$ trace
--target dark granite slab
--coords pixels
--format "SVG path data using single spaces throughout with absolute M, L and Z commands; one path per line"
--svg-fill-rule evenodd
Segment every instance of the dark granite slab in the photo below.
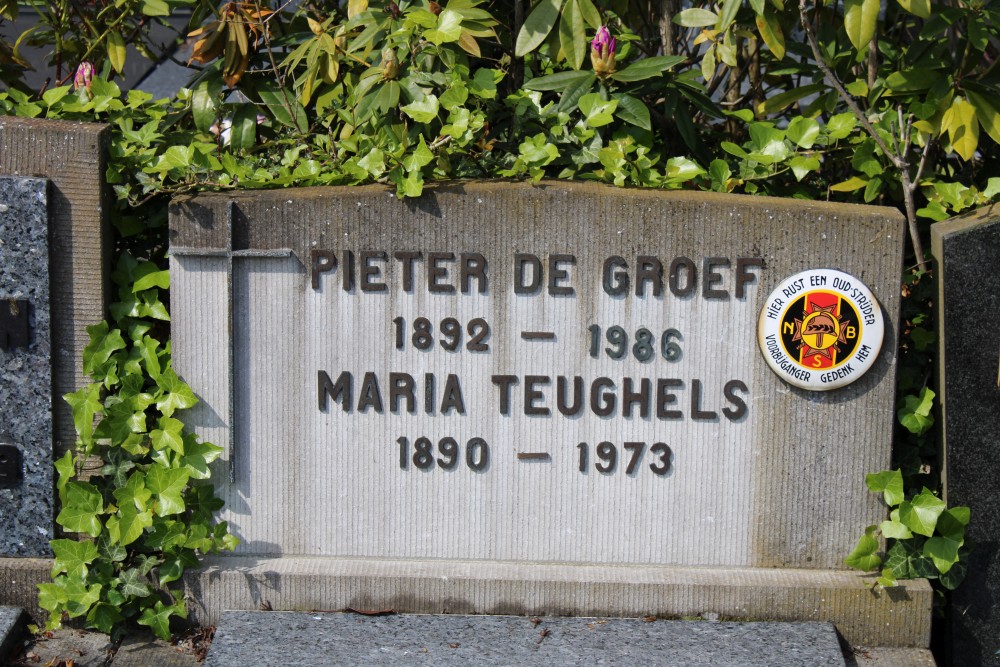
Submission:
M 939 385 L 942 403 L 946 499 L 950 506 L 969 506 L 972 518 L 966 533 L 967 543 L 973 544 L 966 581 L 950 595 L 949 622 L 949 655 L 954 666 L 1000 665 L 1000 534 L 1000 438 L 997 434 L 1000 411 L 1000 222 L 1000 210 L 986 208 L 974 214 L 933 225 L 932 230 L 933 251 L 938 263 L 939 291 Z
M 14 487 L 0 489 L 0 556 L 41 557 L 50 555 L 49 542 L 53 537 L 53 447 L 49 269 L 48 181 L 44 179 L 0 177 L 0 308 L 10 308 L 10 299 L 27 300 L 29 319 L 29 345 L 0 350 L 0 442 L 12 444 L 20 454 L 21 479 Z
M 223 667 L 252 664 L 311 665 L 320 664 L 386 666 L 419 665 L 544 665 L 551 667 L 574 665 L 652 665 L 734 667 L 776 666 L 841 666 L 846 664 L 834 628 L 830 623 L 663 621 L 646 622 L 638 619 L 542 618 L 495 616 L 422 615 L 367 616 L 358 614 L 285 612 L 224 612 L 206 660 L 205 667 Z

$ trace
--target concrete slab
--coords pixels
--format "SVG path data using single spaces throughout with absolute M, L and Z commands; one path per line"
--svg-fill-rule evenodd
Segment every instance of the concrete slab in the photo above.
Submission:
M 201 663 L 195 655 L 185 652 L 180 648 L 169 643 L 155 638 L 150 635 L 136 635 L 125 639 L 114 656 L 111 667 L 148 667 L 152 665 L 159 667 L 197 667 Z
M 275 610 L 393 610 L 400 613 L 568 616 L 590 616 L 683 618 L 713 613 L 727 620 L 832 622 L 850 645 L 928 648 L 933 591 L 926 580 L 914 580 L 892 589 L 872 589 L 873 579 L 854 572 L 835 570 L 621 566 L 591 566 L 560 564 L 528 564 L 460 561 L 396 561 L 371 559 L 218 557 L 206 560 L 205 568 L 186 574 L 190 619 L 203 626 L 217 624 L 224 610 L 258 610 L 264 604 Z
M 0 663 L 4 662 L 15 648 L 25 632 L 27 617 L 22 609 L 15 607 L 0 607 Z
M 50 571 L 53 565 L 53 559 L 35 558 L 8 558 L 0 557 L 0 605 L 19 607 L 25 610 L 34 623 L 42 626 L 47 618 L 47 612 L 39 607 L 37 584 L 51 581 Z
M 524 617 L 414 615 L 377 616 L 284 612 L 225 612 L 205 664 L 212 667 L 259 664 L 458 665 L 550 665 L 667 664 L 677 666 L 747 667 L 772 665 L 821 667 L 846 665 L 835 630 L 830 623 L 750 623 L 690 621 L 645 621 L 638 619 L 555 618 L 535 619 Z
M 112 648 L 107 635 L 73 629 L 63 629 L 46 636 L 37 637 L 35 644 L 24 655 L 18 665 L 58 665 L 62 661 L 67 662 L 72 661 L 73 667 L 105 667 L 111 654 Z
M 936 667 L 937 664 L 930 650 L 925 649 L 853 647 L 853 654 L 847 657 L 847 667 Z

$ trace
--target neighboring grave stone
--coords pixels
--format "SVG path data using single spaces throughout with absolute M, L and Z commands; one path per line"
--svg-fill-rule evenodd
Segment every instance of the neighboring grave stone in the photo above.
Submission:
M 998 426 L 1000 411 L 1000 278 L 1000 214 L 992 206 L 969 215 L 932 225 L 932 249 L 938 263 L 939 305 L 938 325 L 940 348 L 938 373 L 943 427 L 945 498 L 950 506 L 969 506 L 972 518 L 966 532 L 966 540 L 974 545 L 967 564 L 969 572 L 963 584 L 950 595 L 949 625 L 952 665 L 1000 665 L 1000 554 L 1000 470 Z
M 800 614 L 776 608 L 755 568 L 799 568 L 804 578 L 838 569 L 865 526 L 882 521 L 885 510 L 863 484 L 865 474 L 889 466 L 903 220 L 895 210 L 745 197 L 625 190 L 587 184 L 461 184 L 432 187 L 420 199 L 399 201 L 381 186 L 208 195 L 175 202 L 170 215 L 174 366 L 203 400 L 184 419 L 225 451 L 220 487 L 225 516 L 242 541 L 235 558 L 217 562 L 260 567 L 263 579 L 253 595 L 288 608 L 380 608 L 516 612 L 541 606 L 558 613 L 628 613 L 650 594 L 657 608 L 694 611 L 710 598 L 737 616 Z M 838 390 L 815 392 L 788 385 L 758 350 L 757 323 L 765 304 L 783 318 L 791 308 L 830 310 L 820 323 L 838 336 L 813 336 L 809 371 L 795 370 L 821 384 L 854 380 Z M 879 311 L 871 302 L 840 308 L 863 283 L 881 304 L 886 343 L 880 351 L 859 344 L 856 317 Z M 330 575 L 367 567 L 371 584 L 275 584 L 267 573 Z M 472 562 L 506 563 L 494 571 L 508 588 L 447 589 Z M 556 573 L 567 580 L 561 594 L 518 597 L 519 585 Z M 623 566 L 622 584 L 573 589 L 577 576 L 594 576 L 595 567 Z M 663 575 L 666 567 L 734 567 L 729 587 L 708 571 Z M 829 608 L 832 578 L 794 603 Z M 687 597 L 661 597 L 656 586 L 682 586 L 686 576 L 705 587 Z M 786 350 L 799 350 L 795 317 L 788 317 Z M 851 370 L 856 355 L 878 358 L 868 373 Z M 784 286 L 789 293 L 770 294 L 783 281 L 816 268 Z M 427 587 L 410 579 L 407 573 L 428 577 Z
M 43 179 L 0 177 L 0 404 L 3 408 L 0 417 L 0 556 L 41 556 L 51 554 L 48 542 L 53 538 L 53 466 L 50 353 L 49 235 L 47 181 Z
M 60 397 L 90 382 L 82 371 L 82 352 L 90 340 L 85 328 L 106 318 L 109 254 L 113 244 L 109 233 L 107 188 L 104 181 L 107 164 L 107 151 L 110 135 L 106 125 L 90 123 L 7 117 L 0 117 L 0 175 L 45 178 L 50 181 L 49 198 L 51 311 L 51 330 L 52 384 L 55 451 L 57 457 L 73 445 L 76 437 L 70 408 Z

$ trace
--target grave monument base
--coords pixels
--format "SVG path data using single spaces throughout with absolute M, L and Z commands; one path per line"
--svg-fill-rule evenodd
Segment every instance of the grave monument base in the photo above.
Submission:
M 224 610 L 258 610 L 262 608 L 293 611 L 392 610 L 400 613 L 471 614 L 684 618 L 715 614 L 723 620 L 831 621 L 850 645 L 928 648 L 933 592 L 927 580 L 910 580 L 893 589 L 872 589 L 874 577 L 840 570 L 539 564 L 479 561 L 406 561 L 309 557 L 258 558 L 250 556 L 223 556 L 206 559 L 204 568 L 186 574 L 190 618 L 201 625 L 217 624 Z

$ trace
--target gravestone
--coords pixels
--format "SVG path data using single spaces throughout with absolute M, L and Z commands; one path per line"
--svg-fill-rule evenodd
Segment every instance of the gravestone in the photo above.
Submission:
M 90 340 L 85 327 L 105 319 L 110 238 L 107 227 L 107 193 L 104 181 L 109 134 L 105 125 L 0 116 L 0 349 L 0 447 L 0 604 L 23 607 L 36 619 L 40 618 L 35 583 L 48 580 L 51 562 L 48 542 L 55 534 L 52 460 L 71 448 L 76 439 L 70 407 L 60 398 L 89 382 L 82 372 L 82 351 Z
M 175 202 L 170 212 L 174 367 L 202 399 L 184 418 L 201 436 L 225 448 L 216 479 L 240 547 L 189 580 L 199 621 L 216 621 L 221 609 L 336 609 L 344 607 L 426 612 L 621 615 L 719 613 L 728 618 L 834 621 L 849 640 L 876 645 L 927 646 L 930 597 L 926 582 L 875 594 L 841 563 L 864 527 L 884 519 L 884 507 L 864 486 L 864 474 L 889 466 L 903 222 L 894 210 L 743 197 L 622 190 L 591 185 L 467 183 L 432 187 L 420 199 L 399 201 L 383 187 L 329 188 L 200 196 Z
M 4 413 L 0 427 L 0 556 L 38 556 L 50 553 L 48 543 L 53 537 L 53 469 L 50 353 L 51 349 L 49 306 L 48 182 L 43 179 L 0 177 L 0 402 Z
M 972 518 L 965 535 L 973 548 L 968 561 L 968 575 L 960 587 L 950 594 L 949 623 L 949 647 L 953 665 L 1000 665 L 1000 532 L 1000 464 L 997 459 L 997 416 L 1000 412 L 1000 341 L 995 334 L 1000 328 L 1000 278 L 995 270 L 1000 264 L 1000 215 L 991 207 L 932 226 L 932 250 L 938 264 L 939 383 L 943 442 L 945 499 L 950 506 L 969 506 Z

